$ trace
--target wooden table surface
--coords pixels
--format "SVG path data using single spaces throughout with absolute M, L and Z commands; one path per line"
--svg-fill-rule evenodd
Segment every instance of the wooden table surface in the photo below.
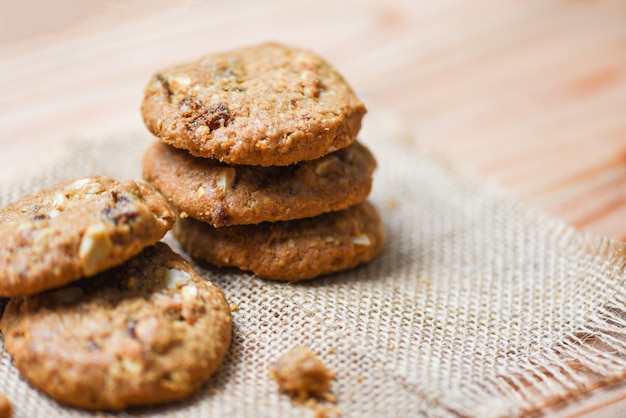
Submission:
M 0 183 L 18 174 L 25 165 L 44 162 L 53 148 L 67 139 L 87 137 L 122 128 L 142 129 L 139 107 L 145 84 L 156 69 L 215 51 L 272 40 L 313 49 L 336 65 L 371 111 L 395 116 L 413 132 L 417 138 L 462 165 L 496 181 L 526 201 L 548 211 L 579 227 L 626 241 L 626 0 L 437 0 L 267 0 L 186 0 L 111 0 L 91 3 L 79 0 L 0 0 Z

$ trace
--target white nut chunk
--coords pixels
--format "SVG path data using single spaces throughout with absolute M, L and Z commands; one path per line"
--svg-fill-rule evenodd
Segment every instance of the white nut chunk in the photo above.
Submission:
M 57 217 L 63 210 L 67 209 L 69 201 L 66 196 L 62 193 L 58 193 L 52 200 L 51 204 L 52 208 L 49 212 L 49 218 L 53 219 Z
M 79 257 L 82 267 L 84 275 L 88 276 L 94 274 L 99 271 L 102 262 L 108 258 L 113 248 L 113 245 L 108 235 L 104 224 L 98 223 L 89 226 L 82 238 L 79 249 Z
M 173 77 L 169 79 L 168 80 L 170 87 L 175 90 L 183 88 L 189 86 L 191 83 L 191 78 L 186 76 L 181 76 L 179 77 Z
M 89 178 L 81 178 L 83 179 L 76 180 L 72 185 L 72 187 L 76 190 L 80 190 L 92 183 L 93 183 L 93 179 Z
M 121 367 L 129 372 L 133 374 L 141 374 L 143 370 L 143 366 L 140 362 L 130 359 L 126 358 L 122 358 L 121 363 Z
M 181 287 L 188 282 L 191 275 L 185 271 L 180 270 L 176 269 L 166 269 L 165 272 L 165 284 L 168 289 L 176 289 Z
M 332 155 L 321 158 L 317 163 L 314 168 L 315 174 L 320 177 L 323 177 L 329 174 L 334 166 L 338 164 L 340 160 L 336 155 Z
M 186 321 L 186 322 L 191 323 L 195 322 L 196 319 L 195 308 L 197 304 L 196 300 L 198 296 L 198 288 L 193 284 L 188 284 L 181 288 L 181 302 L 182 306 L 181 310 L 181 314 Z
M 65 195 L 61 193 L 57 193 L 59 194 L 56 194 L 52 202 L 53 207 L 59 211 L 62 211 L 66 209 L 69 201 Z
M 87 194 L 97 194 L 102 193 L 105 189 L 104 185 L 100 183 L 97 179 L 91 177 L 87 177 L 75 181 L 72 185 L 72 188 L 77 191 Z
M 200 125 L 195 129 L 195 133 L 199 136 L 205 136 L 209 134 L 211 130 L 210 129 L 209 127 L 204 125 Z
M 225 193 L 229 191 L 233 186 L 235 179 L 236 173 L 234 168 L 230 167 L 222 170 L 221 171 L 216 180 L 216 186 Z
M 206 190 L 203 186 L 199 186 L 196 190 L 195 194 L 196 194 L 197 197 L 201 197 L 205 195 L 206 194 Z
M 352 235 L 350 238 L 352 243 L 356 245 L 363 246 L 369 246 L 371 245 L 371 241 L 369 237 L 365 234 L 359 234 L 357 235 Z

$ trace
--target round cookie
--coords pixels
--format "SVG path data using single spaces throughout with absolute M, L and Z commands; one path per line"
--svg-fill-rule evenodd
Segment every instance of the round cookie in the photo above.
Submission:
M 232 166 L 210 159 L 198 158 L 160 142 L 156 141 L 145 152 L 143 162 L 143 176 L 179 210 L 192 217 L 217 227 L 244 224 L 255 224 L 266 221 L 274 222 L 315 216 L 325 212 L 341 210 L 366 199 L 371 190 L 372 174 L 376 166 L 375 159 L 366 147 L 356 142 L 347 147 L 316 160 L 308 161 L 285 167 Z
M 205 56 L 194 62 L 168 68 L 154 75 L 146 88 L 141 109 L 145 124 L 151 132 L 165 142 L 179 148 L 186 149 L 195 156 L 215 159 L 232 164 L 271 166 L 285 166 L 304 160 L 312 160 L 344 147 L 353 142 L 361 126 L 361 120 L 366 111 L 365 107 L 339 73 L 321 57 L 307 50 L 270 43 Z
M 163 243 L 157 243 L 121 265 L 90 278 L 77 281 L 70 285 L 31 296 L 11 298 L 0 322 L 5 348 L 13 358 L 17 368 L 30 383 L 60 402 L 87 409 L 102 410 L 121 410 L 129 406 L 156 404 L 183 399 L 199 389 L 218 368 L 228 349 L 231 339 L 232 318 L 228 304 L 223 292 L 195 272 L 189 263 Z
M 119 182 L 106 177 L 93 176 L 63 183 L 27 196 L 0 210 L 0 296 L 26 295 L 62 285 L 82 277 L 92 275 L 120 263 L 161 239 L 175 222 L 175 214 L 165 199 L 146 183 L 131 181 Z
M 310 218 L 254 225 L 241 225 L 218 228 L 191 218 L 179 219 L 173 229 L 174 234 L 191 256 L 221 266 L 233 266 L 253 272 L 265 279 L 296 281 L 345 270 L 370 261 L 381 251 L 384 243 L 384 232 L 379 214 L 369 202 L 365 201 L 342 211 L 331 212 Z

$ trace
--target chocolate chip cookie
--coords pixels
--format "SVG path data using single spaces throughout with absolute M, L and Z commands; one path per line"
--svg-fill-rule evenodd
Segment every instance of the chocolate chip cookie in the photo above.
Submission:
M 254 224 L 266 221 L 281 221 L 315 216 L 325 212 L 341 210 L 366 199 L 371 189 L 373 172 L 376 166 L 375 159 L 366 147 L 357 142 L 316 160 L 308 161 L 285 167 L 268 167 L 229 165 L 214 160 L 194 157 L 187 153 L 155 140 L 143 156 L 143 176 L 179 210 L 192 217 L 217 227 L 242 224 Z
M 260 277 L 273 280 L 296 281 L 345 270 L 370 261 L 381 251 L 384 243 L 384 233 L 381 220 L 377 211 L 367 200 L 342 211 L 325 213 L 316 217 L 271 223 L 267 222 L 256 225 L 240 225 L 218 228 L 191 218 L 179 219 L 173 229 L 174 234 L 191 256 L 221 266 L 233 266 L 256 273 Z
M 171 227 L 175 219 L 175 214 L 165 199 L 148 184 L 131 180 L 121 182 L 105 177 L 94 176 L 68 182 L 31 194 L 0 210 L 0 296 L 27 295 L 65 284 L 85 276 L 90 276 L 122 262 L 161 239 Z
M 12 356 L 16 366 L 31 384 L 61 402 L 86 409 L 120 410 L 129 406 L 163 403 L 183 399 L 199 389 L 218 368 L 230 344 L 232 319 L 228 303 L 221 290 L 196 273 L 188 263 L 163 243 L 157 243 L 119 266 L 69 285 L 31 296 L 11 298 L 0 322 L 5 348 Z
M 155 74 L 147 86 L 141 109 L 145 124 L 152 133 L 168 144 L 187 150 L 194 156 L 217 159 L 225 163 L 268 166 L 283 166 L 306 160 L 313 160 L 353 143 L 361 126 L 361 121 L 366 109 L 340 74 L 322 58 L 310 51 L 272 43 L 258 45 L 205 56 L 196 61 L 165 69 Z

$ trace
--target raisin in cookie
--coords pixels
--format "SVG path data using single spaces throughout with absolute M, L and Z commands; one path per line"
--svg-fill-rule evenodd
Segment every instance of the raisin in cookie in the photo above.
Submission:
M 143 166 L 143 176 L 179 210 L 194 218 L 218 227 L 224 226 L 296 219 L 315 216 L 325 212 L 341 210 L 366 199 L 371 189 L 373 172 L 376 166 L 375 159 L 366 147 L 357 142 L 347 147 L 316 160 L 303 162 L 285 167 L 261 167 L 224 164 L 212 159 L 196 158 L 183 151 L 156 141 L 144 153 Z
M 67 286 L 30 296 L 11 298 L 0 322 L 6 349 L 13 358 L 16 366 L 31 384 L 61 402 L 88 409 L 120 410 L 133 405 L 157 404 L 183 399 L 199 389 L 218 368 L 230 344 L 232 319 L 228 303 L 222 291 L 195 272 L 190 264 L 163 243 L 157 243 L 124 263 L 90 278 L 77 281 Z
M 191 218 L 179 219 L 173 229 L 174 235 L 192 257 L 205 260 L 216 265 L 233 266 L 256 273 L 259 277 L 277 280 L 296 281 L 345 270 L 370 261 L 381 251 L 384 243 L 384 233 L 380 216 L 376 210 L 367 200 L 342 211 L 326 213 L 316 217 L 271 223 L 267 222 L 256 225 L 240 225 L 218 228 Z
M 150 131 L 165 142 L 188 151 L 195 156 L 217 159 L 223 162 L 248 165 L 281 166 L 317 158 L 353 143 L 361 126 L 361 121 L 366 109 L 340 74 L 322 58 L 310 51 L 270 43 L 205 56 L 194 62 L 168 68 L 154 75 L 146 88 L 141 110 L 146 125 Z
M 26 295 L 62 285 L 85 276 L 89 276 L 120 263 L 161 239 L 171 227 L 175 219 L 175 214 L 165 199 L 146 183 L 131 181 L 119 182 L 106 177 L 95 176 L 67 182 L 27 196 L 0 210 L 0 296 Z

